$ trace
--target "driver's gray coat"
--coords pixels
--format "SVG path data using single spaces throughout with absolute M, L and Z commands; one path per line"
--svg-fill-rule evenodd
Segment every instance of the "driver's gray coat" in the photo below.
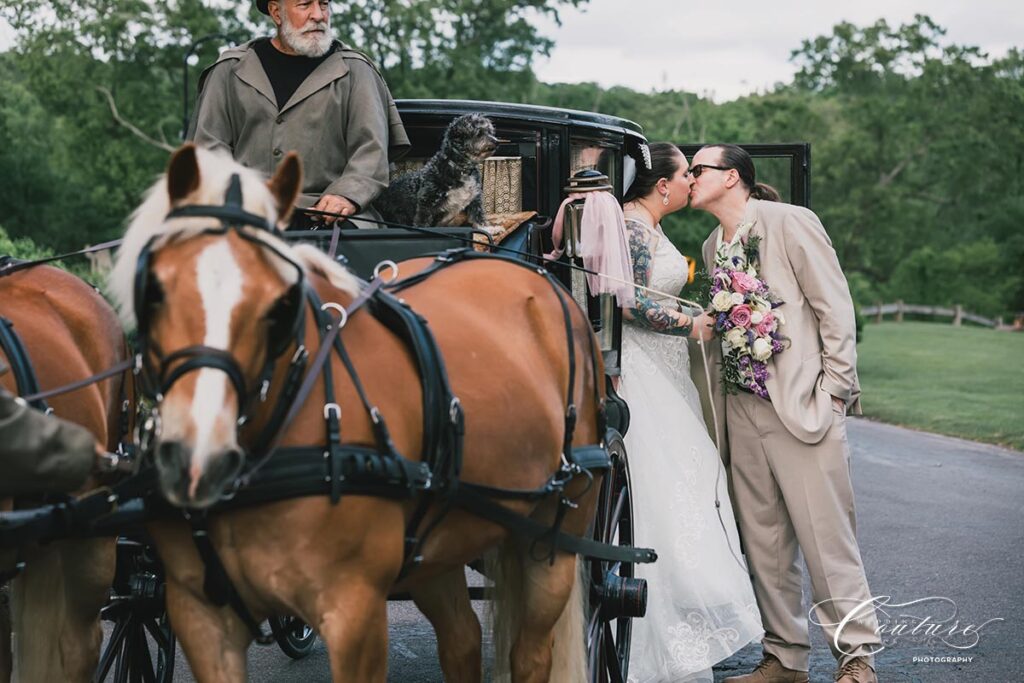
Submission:
M 397 159 L 408 150 L 410 144 L 393 99 L 377 68 L 363 55 L 337 42 L 335 51 L 311 73 L 279 111 L 271 83 L 251 42 L 222 52 L 217 62 L 204 71 L 200 79 L 198 99 L 187 138 L 207 147 L 228 150 L 237 161 L 270 176 L 285 154 L 294 150 L 300 155 L 303 167 L 303 184 L 299 207 L 313 206 L 322 194 L 341 195 L 365 210 L 389 183 L 389 160 Z

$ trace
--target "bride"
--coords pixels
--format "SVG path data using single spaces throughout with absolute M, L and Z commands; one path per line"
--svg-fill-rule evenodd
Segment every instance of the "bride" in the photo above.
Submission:
M 638 165 L 637 177 L 625 195 L 624 211 L 635 282 L 656 292 L 637 288 L 635 308 L 625 309 L 619 393 L 630 405 L 631 425 L 624 440 L 630 459 L 637 546 L 656 548 L 660 559 L 652 565 L 637 565 L 637 575 L 648 581 L 649 597 L 646 617 L 634 621 L 629 681 L 633 683 L 675 683 L 683 681 L 713 681 L 711 667 L 762 635 L 762 626 L 746 566 L 742 559 L 724 467 L 703 421 L 699 396 L 689 374 L 688 337 L 711 340 L 710 318 L 703 312 L 686 309 L 661 293 L 678 294 L 688 278 L 688 263 L 661 231 L 660 219 L 687 206 L 692 181 L 684 155 L 671 143 L 650 144 L 651 170 Z

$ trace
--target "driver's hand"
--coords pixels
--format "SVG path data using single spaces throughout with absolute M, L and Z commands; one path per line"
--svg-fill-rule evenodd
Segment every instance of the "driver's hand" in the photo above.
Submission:
M 342 196 L 337 195 L 325 194 L 319 200 L 312 208 L 315 210 L 347 217 L 353 215 L 358 212 L 358 208 L 353 202 Z M 330 219 L 327 217 L 315 216 L 319 220 Z

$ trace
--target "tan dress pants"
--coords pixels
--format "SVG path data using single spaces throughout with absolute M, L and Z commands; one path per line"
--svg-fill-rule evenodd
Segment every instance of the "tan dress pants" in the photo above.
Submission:
M 797 549 L 803 554 L 810 576 L 815 616 L 823 627 L 833 654 L 841 665 L 854 656 L 868 656 L 880 647 L 875 612 L 870 606 L 858 610 L 848 624 L 838 625 L 853 609 L 871 598 L 858 545 L 845 415 L 833 412 L 833 425 L 819 444 L 810 445 L 795 438 L 782 424 L 771 402 L 744 392 L 727 398 L 727 421 L 731 454 L 730 471 L 734 493 L 733 502 L 766 634 L 762 642 L 764 651 L 777 657 L 786 668 L 807 671 L 810 651 L 808 613 L 802 605 L 802 580 Z

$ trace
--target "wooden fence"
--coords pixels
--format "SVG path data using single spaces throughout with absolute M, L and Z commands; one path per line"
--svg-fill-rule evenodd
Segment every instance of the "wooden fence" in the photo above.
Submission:
M 896 322 L 902 322 L 905 314 L 911 314 L 935 317 L 944 317 L 951 318 L 953 326 L 961 326 L 964 320 L 986 327 L 995 328 L 1003 327 L 1002 321 L 991 319 L 972 313 L 964 311 L 962 306 L 958 304 L 951 308 L 946 307 L 906 304 L 899 300 L 894 303 L 886 304 L 879 303 L 873 306 L 868 306 L 861 309 L 861 314 L 866 317 L 874 317 L 875 322 L 882 322 L 884 315 L 893 315 Z

